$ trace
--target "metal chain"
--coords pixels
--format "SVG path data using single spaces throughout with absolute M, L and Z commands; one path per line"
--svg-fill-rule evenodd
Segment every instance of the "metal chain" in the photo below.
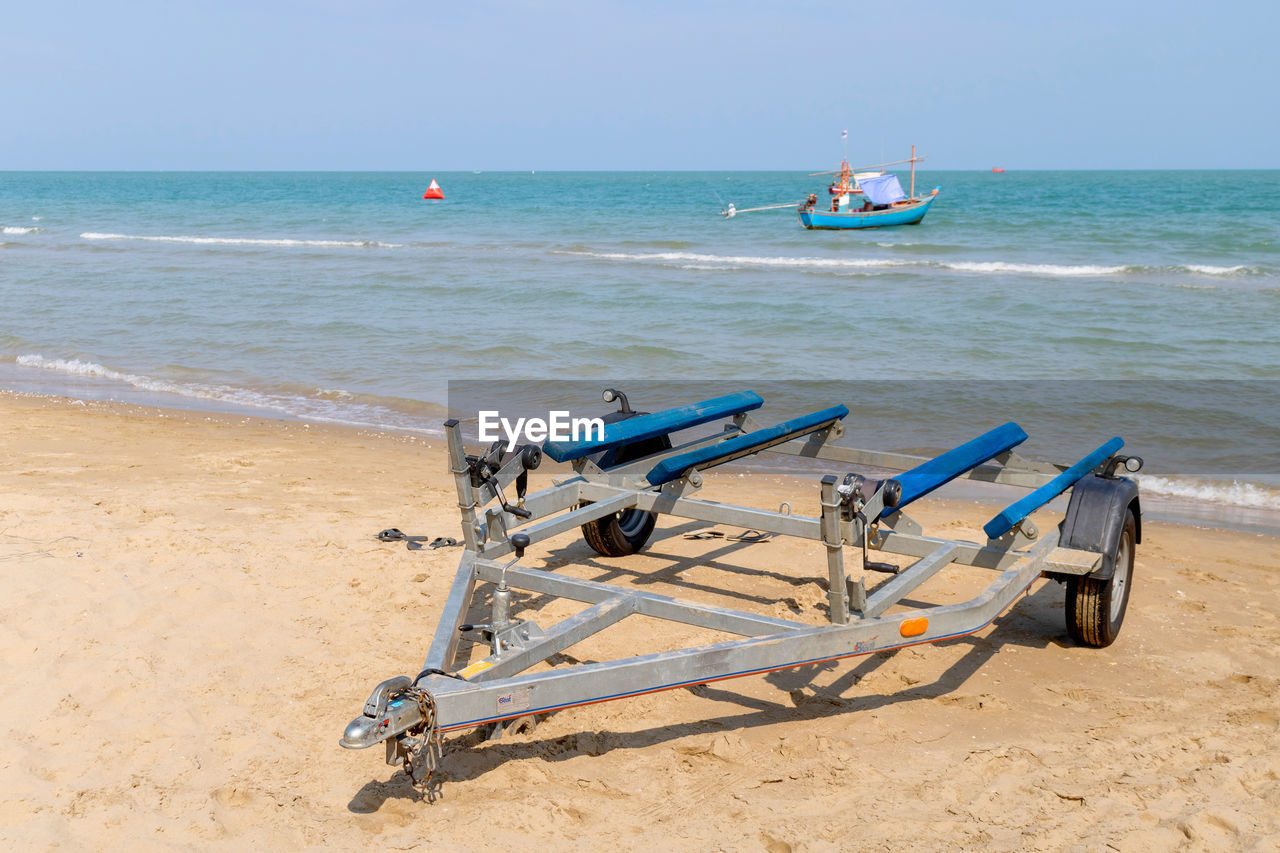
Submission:
M 443 758 L 443 741 L 438 725 L 434 699 L 428 691 L 415 687 L 409 687 L 401 691 L 401 695 L 411 698 L 418 704 L 423 722 L 423 740 L 420 746 L 410 751 L 405 760 L 406 771 L 415 785 L 428 785 Z

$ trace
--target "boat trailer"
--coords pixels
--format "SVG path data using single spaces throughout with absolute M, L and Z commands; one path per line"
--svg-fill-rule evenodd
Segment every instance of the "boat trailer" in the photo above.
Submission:
M 603 399 L 621 403 L 592 441 L 549 441 L 467 455 L 458 420 L 446 421 L 448 457 L 456 485 L 465 549 L 420 674 L 379 683 L 341 738 L 341 747 L 363 749 L 385 741 L 387 764 L 405 767 L 414 783 L 426 782 L 442 756 L 444 735 L 482 727 L 488 737 L 530 728 L 542 714 L 579 706 L 967 636 L 986 627 L 1042 575 L 1067 584 L 1067 632 L 1079 643 L 1100 648 L 1113 642 L 1125 615 L 1142 521 L 1137 484 L 1120 473 L 1140 470 L 1141 458 L 1121 455 L 1122 438 L 1112 438 L 1070 466 L 1029 460 L 1014 452 L 1029 436 L 1017 423 L 1008 422 L 932 459 L 837 446 L 849 408 L 838 405 L 765 427 L 750 416 L 764 401 L 750 390 L 655 413 L 633 413 L 623 393 L 608 388 Z M 630 586 L 589 581 L 518 564 L 530 548 L 579 527 L 591 548 L 604 557 L 622 558 L 643 548 L 660 514 L 820 542 L 825 546 L 828 620 L 817 625 L 666 596 Z M 763 451 L 827 461 L 852 472 L 821 477 L 819 517 L 700 500 L 703 470 Z M 929 536 L 904 512 L 911 504 L 958 477 L 1031 489 L 984 524 L 984 544 Z M 550 669 L 526 671 L 634 614 L 696 626 L 736 637 L 723 642 L 605 661 L 566 664 L 560 657 Z M 979 595 L 963 603 L 930 606 L 903 599 L 951 563 L 986 570 L 995 576 Z M 511 590 L 581 602 L 586 608 L 546 629 L 515 614 Z M 573 468 L 547 488 L 527 495 L 528 474 L 545 456 Z M 1042 532 L 1027 517 L 1070 488 L 1064 521 Z M 487 624 L 464 621 L 482 584 L 488 592 Z M 470 663 L 458 660 L 461 640 L 488 647 L 489 654 Z M 722 421 L 720 428 L 673 445 L 673 434 Z M 903 567 L 872 561 L 872 551 L 915 559 Z M 848 548 L 862 561 L 855 578 L 845 569 Z M 879 480 L 855 469 L 904 471 Z M 888 574 L 884 581 L 868 587 L 868 572 Z

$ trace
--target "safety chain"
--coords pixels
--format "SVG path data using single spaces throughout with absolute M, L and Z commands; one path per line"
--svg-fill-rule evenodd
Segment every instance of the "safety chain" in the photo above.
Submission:
M 428 691 L 415 687 L 407 687 L 399 694 L 414 700 L 418 704 L 423 722 L 422 742 L 408 752 L 405 759 L 405 768 L 415 786 L 429 786 L 430 781 L 443 758 L 443 741 L 438 725 L 434 699 Z

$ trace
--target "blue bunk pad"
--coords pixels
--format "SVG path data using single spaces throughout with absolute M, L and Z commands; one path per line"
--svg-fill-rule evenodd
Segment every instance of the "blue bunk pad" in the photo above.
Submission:
M 1019 499 L 992 518 L 983 528 L 988 537 L 992 539 L 999 538 L 1032 513 L 1065 491 L 1123 447 L 1124 443 L 1121 437 L 1114 437 L 1055 477 L 1051 481 Z
M 603 440 L 554 442 L 549 440 L 543 444 L 543 453 L 556 462 L 573 461 L 617 446 L 645 440 L 758 408 L 763 405 L 763 399 L 752 391 L 742 391 L 694 404 L 638 416 L 604 425 Z
M 847 416 L 850 411 L 843 405 L 838 405 L 804 416 L 798 417 L 768 428 L 742 434 L 715 444 L 705 446 L 662 460 L 647 475 L 648 482 L 655 486 L 677 479 L 688 469 L 712 467 L 759 451 L 815 430 Z
M 884 517 L 931 492 L 973 468 L 1017 446 L 1028 438 L 1027 434 L 1016 422 L 1009 422 L 938 456 L 894 478 L 902 485 L 902 494 L 896 508 L 885 508 L 880 517 Z

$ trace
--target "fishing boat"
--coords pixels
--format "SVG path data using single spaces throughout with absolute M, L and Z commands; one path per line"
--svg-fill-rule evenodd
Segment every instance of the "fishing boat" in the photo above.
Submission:
M 925 158 L 917 157 L 913 145 L 910 159 L 851 170 L 846 160 L 838 172 L 841 177 L 829 190 L 832 196 L 830 209 L 819 209 L 817 194 L 812 194 L 797 207 L 799 221 L 808 230 L 842 230 L 918 224 L 925 216 L 939 192 L 936 186 L 927 196 L 915 196 L 915 164 Z M 883 167 L 911 163 L 910 193 L 904 193 L 896 175 L 884 172 Z M 852 204 L 855 194 L 865 197 L 861 205 Z

